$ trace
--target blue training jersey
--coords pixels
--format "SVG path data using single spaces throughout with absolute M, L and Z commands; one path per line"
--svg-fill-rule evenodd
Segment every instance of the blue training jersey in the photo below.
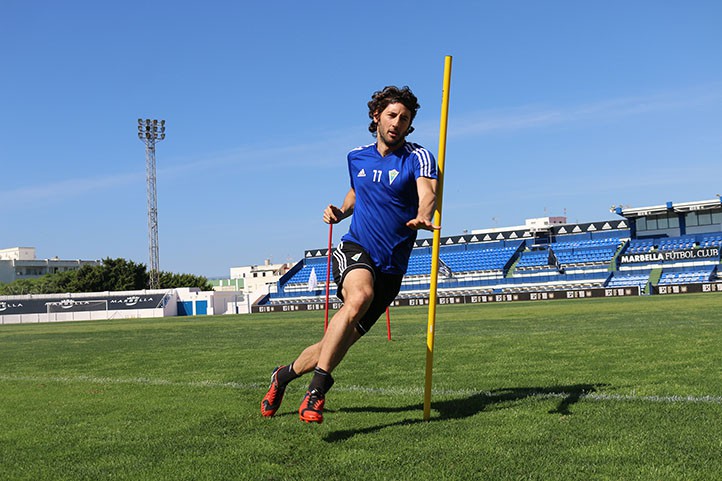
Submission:
M 417 144 L 406 142 L 402 147 L 384 157 L 380 155 L 375 144 L 357 148 L 351 151 L 347 156 L 351 187 L 355 190 L 356 199 L 349 232 L 342 237 L 342 241 L 349 241 L 361 245 L 370 255 L 376 266 L 381 272 L 391 274 L 405 274 L 417 231 L 406 226 L 406 222 L 417 217 L 419 200 L 416 181 L 418 177 L 437 178 L 436 160 L 428 150 Z

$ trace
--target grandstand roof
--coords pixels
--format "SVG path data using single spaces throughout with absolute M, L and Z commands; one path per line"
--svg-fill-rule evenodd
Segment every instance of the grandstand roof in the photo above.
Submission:
M 651 215 L 658 215 L 672 212 L 677 213 L 681 213 L 704 210 L 722 210 L 722 200 L 718 194 L 717 199 L 699 201 L 676 203 L 669 201 L 665 204 L 653 206 L 631 208 L 633 207 L 613 206 L 610 211 L 626 218 L 632 218 L 643 217 Z

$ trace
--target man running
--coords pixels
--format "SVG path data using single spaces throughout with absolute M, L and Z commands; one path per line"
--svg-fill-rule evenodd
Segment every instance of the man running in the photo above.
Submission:
M 328 205 L 323 214 L 324 223 L 333 224 L 353 215 L 348 233 L 343 236 L 332 257 L 332 268 L 338 296 L 344 303 L 332 318 L 322 339 L 303 350 L 291 364 L 277 367 L 272 374 L 270 387 L 261 404 L 262 416 L 272 417 L 279 408 L 288 383 L 306 373 L 315 371 L 299 409 L 299 418 L 306 422 L 322 423 L 325 397 L 334 382 L 331 373 L 344 357 L 349 348 L 369 330 L 398 294 L 419 229 L 438 230 L 431 220 L 435 205 L 437 176 L 436 163 L 432 154 L 422 146 L 405 141 L 413 130 L 412 123 L 420 106 L 416 97 L 408 87 L 389 86 L 374 93 L 368 105 L 370 122 L 369 131 L 377 138 L 375 143 L 352 150 L 347 157 L 351 186 L 340 207 Z

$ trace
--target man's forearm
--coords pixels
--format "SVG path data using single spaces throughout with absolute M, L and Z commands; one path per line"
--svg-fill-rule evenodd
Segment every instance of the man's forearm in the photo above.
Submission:
M 425 220 L 432 221 L 436 204 L 436 180 L 428 179 L 424 179 L 418 184 L 419 204 L 417 213 L 417 217 Z
M 342 220 L 352 215 L 354 210 L 356 197 L 355 192 L 352 188 L 347 194 L 344 199 L 343 203 L 340 209 L 342 213 Z

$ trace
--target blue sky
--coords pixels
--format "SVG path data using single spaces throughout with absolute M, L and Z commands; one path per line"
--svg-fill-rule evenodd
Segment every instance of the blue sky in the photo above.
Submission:
M 351 148 L 371 142 L 365 105 L 373 91 L 390 84 L 411 86 L 422 104 L 410 139 L 437 152 L 444 55 L 453 55 L 442 236 L 470 230 L 523 224 L 526 218 L 565 214 L 572 223 L 611 219 L 611 204 L 638 206 L 708 199 L 719 193 L 722 161 L 722 1 L 377 2 L 164 2 L 33 2 L 5 0 L 0 5 L 0 145 L 2 225 L 0 247 L 35 246 L 40 258 L 91 259 L 122 257 L 147 264 L 148 252 L 144 147 L 136 136 L 137 117 L 166 119 L 168 138 L 157 146 L 160 265 L 162 270 L 225 277 L 232 266 L 301 260 L 304 250 L 326 246 L 328 231 L 320 216 L 327 203 L 340 204 L 349 186 L 344 156 Z M 334 229 L 336 239 L 347 230 L 347 221 Z

